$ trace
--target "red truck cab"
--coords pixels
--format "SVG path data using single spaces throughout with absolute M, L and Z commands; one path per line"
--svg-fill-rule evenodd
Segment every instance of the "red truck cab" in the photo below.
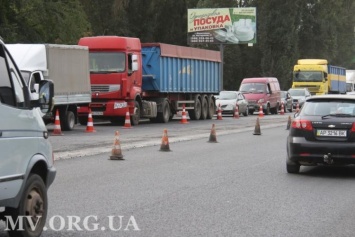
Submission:
M 85 37 L 80 39 L 78 44 L 84 46 L 88 46 L 89 50 L 89 62 L 92 99 L 92 103 L 87 107 L 82 107 L 78 108 L 78 112 L 79 122 L 83 125 L 87 124 L 89 109 L 90 107 L 93 118 L 108 119 L 113 123 L 123 123 L 126 112 L 129 111 L 131 118 L 131 123 L 134 125 L 138 124 L 141 109 L 139 102 L 142 84 L 142 68 L 137 66 L 141 64 L 141 41 L 137 38 L 133 38 L 113 36 L 98 36 L 96 37 Z

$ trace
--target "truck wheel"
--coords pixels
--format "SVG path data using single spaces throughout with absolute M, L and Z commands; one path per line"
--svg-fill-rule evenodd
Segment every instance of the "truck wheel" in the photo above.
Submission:
M 60 119 L 61 125 L 61 127 L 63 131 L 70 131 L 74 129 L 75 123 L 75 116 L 73 112 L 68 110 L 69 111 L 65 111 L 67 112 L 63 114 L 65 115 L 60 117 L 64 117 Z
M 88 121 L 88 117 L 83 116 L 79 116 L 78 119 L 80 124 L 86 126 Z
M 194 108 L 193 110 L 189 110 L 189 116 L 190 116 L 192 120 L 199 120 L 201 116 L 201 103 L 197 96 L 196 95 L 194 104 Z
M 134 113 L 131 117 L 131 123 L 134 127 L 135 126 L 139 124 L 140 116 L 140 105 L 138 101 L 135 101 L 135 104 Z
M 201 115 L 200 119 L 203 120 L 205 120 L 207 118 L 208 110 L 208 104 L 207 99 L 206 97 L 202 97 L 201 110 Z
M 208 106 L 207 115 L 207 119 L 212 119 L 214 115 L 216 110 L 215 108 L 215 104 L 212 98 L 212 96 L 209 96 L 208 99 Z
M 167 100 L 164 100 L 163 103 L 162 108 L 162 112 L 159 112 L 157 116 L 159 122 L 161 123 L 165 123 L 169 122 L 170 116 L 170 108 L 169 104 Z
M 17 224 L 13 228 L 10 224 L 9 236 L 12 237 L 28 237 L 26 236 L 36 237 L 40 236 L 43 230 L 43 228 L 46 222 L 48 202 L 47 204 L 47 192 L 46 187 L 41 177 L 36 174 L 31 174 L 26 182 L 24 190 L 18 208 L 9 208 L 9 212 L 11 217 L 13 218 L 13 222 Z M 16 223 L 18 217 L 29 216 L 36 228 L 32 230 L 31 225 L 27 219 L 28 218 L 23 218 L 23 222 L 22 230 L 16 230 L 20 227 L 19 224 L 21 222 L 17 221 Z

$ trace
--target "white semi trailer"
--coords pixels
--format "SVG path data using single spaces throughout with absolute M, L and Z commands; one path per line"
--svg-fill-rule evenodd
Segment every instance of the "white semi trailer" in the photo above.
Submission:
M 38 97 L 38 84 L 40 80 L 46 79 L 54 81 L 54 105 L 51 111 L 43 115 L 43 119 L 46 124 L 55 123 L 55 114 L 58 109 L 60 116 L 61 129 L 65 131 L 72 130 L 78 121 L 77 110 L 77 106 L 87 106 L 91 101 L 91 93 L 89 67 L 89 56 L 88 47 L 84 46 L 70 45 L 46 44 L 7 44 L 7 47 L 17 64 L 23 76 L 31 91 L 33 97 Z
M 347 93 L 353 93 L 355 90 L 355 70 L 346 70 L 346 79 L 347 89 Z

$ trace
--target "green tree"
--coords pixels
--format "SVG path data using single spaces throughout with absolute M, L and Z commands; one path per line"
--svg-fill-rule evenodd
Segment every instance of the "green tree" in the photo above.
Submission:
M 90 25 L 86 18 L 86 16 L 78 0 L 59 1 L 39 0 L 25 1 L 27 0 L 15 0 L 13 1 L 5 1 L 6 8 L 5 13 L 8 17 L 1 24 L 2 33 L 7 42 L 38 43 L 60 43 L 75 44 L 77 43 L 77 39 L 84 35 L 90 29 Z

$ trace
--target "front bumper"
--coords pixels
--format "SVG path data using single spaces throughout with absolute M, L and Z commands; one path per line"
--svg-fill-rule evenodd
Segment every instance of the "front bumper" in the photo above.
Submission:
M 355 144 L 350 142 L 340 142 L 308 141 L 302 137 L 293 137 L 289 136 L 287 140 L 287 147 L 288 159 L 291 161 L 296 162 L 302 165 L 316 165 L 320 163 L 324 163 L 324 156 L 330 154 L 333 160 L 333 164 L 355 164 Z
M 48 189 L 49 187 L 53 182 L 56 176 L 56 168 L 53 166 L 48 169 L 47 178 L 46 183 Z

